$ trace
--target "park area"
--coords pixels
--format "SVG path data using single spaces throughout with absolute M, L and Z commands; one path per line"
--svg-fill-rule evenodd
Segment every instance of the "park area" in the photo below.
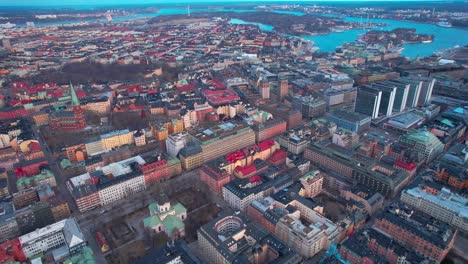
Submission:
M 142 222 L 144 218 L 149 216 L 148 208 L 143 208 L 125 216 L 123 218 L 104 224 L 102 229 L 100 230 L 105 236 L 109 242 L 110 250 L 105 257 L 108 263 L 113 264 L 122 264 L 133 263 L 146 254 L 149 249 L 164 246 L 169 239 L 164 233 L 154 235 L 144 229 Z M 197 237 L 197 229 L 217 216 L 220 210 L 215 203 L 210 199 L 210 195 L 202 188 L 190 186 L 170 192 L 170 188 L 166 190 L 172 205 L 178 202 L 186 207 L 188 216 L 185 222 L 186 235 L 183 239 L 189 243 L 196 241 Z

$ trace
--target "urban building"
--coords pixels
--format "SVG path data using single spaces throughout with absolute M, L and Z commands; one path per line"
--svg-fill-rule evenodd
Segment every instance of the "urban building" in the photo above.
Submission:
M 166 152 L 172 156 L 176 157 L 181 149 L 187 146 L 190 142 L 190 138 L 188 133 L 186 132 L 181 132 L 179 133 L 171 134 L 167 137 L 166 142 Z
M 304 157 L 310 160 L 312 164 L 321 168 L 332 171 L 354 180 L 363 185 L 380 193 L 384 196 L 393 196 L 398 193 L 401 188 L 406 184 L 409 178 L 407 173 L 401 170 L 392 167 L 380 162 L 369 159 L 356 153 L 347 153 L 348 151 L 336 146 L 330 144 L 325 146 L 313 143 L 304 153 Z
M 435 162 L 436 174 L 438 180 L 449 185 L 450 186 L 459 190 L 463 190 L 468 189 L 468 178 L 465 172 L 468 168 L 468 163 L 466 162 L 466 158 L 468 150 L 465 145 L 458 143 L 454 145 Z
M 387 235 L 372 228 L 362 230 L 356 233 L 351 237 L 342 243 L 340 248 L 338 254 L 343 260 L 337 263 L 342 263 L 345 261 L 352 264 L 365 263 L 373 264 L 384 263 L 396 264 L 401 263 L 430 263 L 434 261 L 429 258 L 425 257 L 408 247 L 402 245 Z
M 425 256 L 440 262 L 444 259 L 453 246 L 456 238 L 456 233 L 455 229 L 449 227 L 448 225 L 437 220 L 431 220 L 421 214 L 417 214 L 412 210 L 407 210 L 403 207 L 380 211 L 376 216 L 373 227 L 390 236 L 403 245 Z
M 382 208 L 384 201 L 384 197 L 379 193 L 371 190 L 358 187 L 352 187 L 354 188 L 342 189 L 340 191 L 340 196 L 348 201 L 353 201 L 362 205 L 363 205 L 366 211 L 370 215 L 372 215 Z
M 20 244 L 25 256 L 28 258 L 35 256 L 39 254 L 48 252 L 52 250 L 58 250 L 62 251 L 64 256 L 72 255 L 80 251 L 86 245 L 86 241 L 75 219 L 69 218 L 40 229 L 19 237 Z
M 227 122 L 225 123 L 221 123 L 208 127 L 198 129 L 190 132 L 191 143 L 201 146 L 204 163 L 206 162 L 225 155 L 232 152 L 255 144 L 255 135 L 252 129 L 244 124 L 238 123 Z
M 357 87 L 350 87 L 348 88 L 338 90 L 331 88 L 325 90 L 324 95 L 324 99 L 327 105 L 327 110 L 332 110 L 341 109 L 353 112 L 355 110 L 355 106 L 357 94 Z
M 134 263 L 139 264 L 147 264 L 156 262 L 163 264 L 179 263 L 190 264 L 204 264 L 199 258 L 195 256 L 188 246 L 185 241 L 181 240 L 175 241 L 169 242 L 165 245 L 159 248 L 151 250 L 149 253 L 139 259 Z
M 369 129 L 371 122 L 371 118 L 365 115 L 340 109 L 338 109 L 329 113 L 327 119 L 336 124 L 337 128 L 342 128 L 353 132 L 358 134 L 362 134 L 365 131 Z
M 111 132 L 100 136 L 100 140 L 103 148 L 105 151 L 109 151 L 115 149 L 124 145 L 129 145 L 134 143 L 134 132 L 127 129 L 123 129 L 125 130 L 120 130 Z
M 366 86 L 358 87 L 355 111 L 358 113 L 363 114 L 369 116 L 373 119 L 378 118 L 379 114 L 380 105 L 382 98 L 382 92 L 372 87 Z
M 17 210 L 28 206 L 38 201 L 39 199 L 38 195 L 35 189 L 31 188 L 23 190 L 21 190 L 13 194 L 13 203 L 15 207 Z
M 281 103 L 284 99 L 289 93 L 289 87 L 288 80 L 286 79 L 279 81 L 279 100 Z
M 72 104 L 72 111 L 58 111 L 52 112 L 49 116 L 49 124 L 51 129 L 66 130 L 80 130 L 86 128 L 86 122 L 84 112 L 81 107 L 80 102 L 77 96 L 72 84 L 70 82 L 70 92 Z
M 167 234 L 169 238 L 173 239 L 177 239 L 185 236 L 185 226 L 184 221 L 187 217 L 187 210 L 182 204 L 178 203 L 172 205 L 165 193 L 161 193 L 159 197 L 157 202 L 151 203 L 148 207 L 150 214 L 150 216 L 144 219 L 143 222 L 144 227 L 154 234 L 158 233 L 163 232 Z
M 218 194 L 221 194 L 223 186 L 231 181 L 232 177 L 232 174 L 228 173 L 219 163 L 216 159 L 203 165 L 199 170 L 200 174 L 200 180 L 207 184 L 210 189 L 211 190 Z
M 105 205 L 122 199 L 131 194 L 139 192 L 146 189 L 145 176 L 139 167 L 147 162 L 140 156 L 136 156 L 119 162 L 112 163 L 103 167 L 99 168 L 95 171 L 74 177 L 67 181 L 67 186 L 81 212 Z
M 198 245 L 203 255 L 203 260 L 209 263 L 255 263 L 264 264 L 268 263 L 291 264 L 302 263 L 302 259 L 295 251 L 288 247 L 260 226 L 252 222 L 248 219 L 240 215 L 231 215 L 224 213 L 203 226 L 197 231 Z
M 420 211 L 429 215 L 434 218 L 464 231 L 464 232 L 468 231 L 468 209 L 466 206 L 468 199 L 456 194 L 445 188 L 439 190 L 435 190 L 426 186 L 423 187 L 420 186 L 408 189 L 403 191 L 400 198 L 402 202 Z
M 254 131 L 255 137 L 256 142 L 260 142 L 273 137 L 277 136 L 286 131 L 287 127 L 287 122 L 280 118 L 273 118 L 262 123 L 253 125 L 252 130 Z
M 179 155 L 180 161 L 183 169 L 187 171 L 189 171 L 200 167 L 205 163 L 202 148 L 198 145 L 194 144 L 196 145 L 190 145 L 180 150 Z
M 264 99 L 269 99 L 270 97 L 270 83 L 268 82 L 262 82 L 261 85 L 260 90 L 261 98 Z
M 444 146 L 436 136 L 425 129 L 420 129 L 416 130 L 412 130 L 405 134 L 400 137 L 399 141 L 402 145 L 408 149 L 408 151 L 415 154 L 418 160 L 427 163 L 431 162 L 443 152 Z
M 292 177 L 287 173 L 276 175 L 272 175 L 268 172 L 264 172 L 258 175 L 255 175 L 247 179 L 235 179 L 223 186 L 222 190 L 223 198 L 231 207 L 243 211 L 245 211 L 250 204 L 255 200 L 262 198 L 281 190 L 292 184 Z
M 19 227 L 15 218 L 15 214 L 13 204 L 8 202 L 1 202 L 0 205 L 0 212 L 3 212 L 0 216 L 0 243 L 2 243 L 8 240 L 18 237 L 20 233 Z
M 302 197 L 312 198 L 322 193 L 323 185 L 323 180 L 324 182 L 323 176 L 320 172 L 319 170 L 313 170 L 303 175 L 299 180 L 300 184 L 301 182 L 302 187 L 299 192 L 299 195 L 304 196 Z
M 300 111 L 302 113 L 302 117 L 308 120 L 318 117 L 322 116 L 325 114 L 326 110 L 326 102 L 320 99 L 309 96 L 294 95 L 292 99 L 292 103 L 293 109 Z
M 310 145 L 311 139 L 311 133 L 309 129 L 309 131 L 303 127 L 295 129 L 285 132 L 279 137 L 278 141 L 281 147 L 294 154 L 297 155 L 303 152 Z
M 303 257 L 307 259 L 316 255 L 323 249 L 328 249 L 328 248 L 332 242 L 337 242 L 337 238 L 340 233 L 340 228 L 331 221 L 313 210 L 307 210 L 307 214 L 305 214 L 298 208 L 296 213 L 283 216 L 277 223 L 275 233 L 278 238 L 296 251 Z
M 345 148 L 355 148 L 359 143 L 359 135 L 351 131 L 343 129 L 339 129 L 335 130 L 332 136 L 332 143 Z
M 421 113 L 414 111 L 408 111 L 392 117 L 387 120 L 383 125 L 385 129 L 391 131 L 395 132 L 399 134 L 404 134 L 411 130 L 413 130 L 421 126 L 421 124 L 425 121 L 425 117 Z

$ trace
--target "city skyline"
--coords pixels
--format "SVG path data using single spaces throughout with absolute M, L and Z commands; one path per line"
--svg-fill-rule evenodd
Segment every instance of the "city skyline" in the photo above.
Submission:
M 45 1 L 39 0 L 24 0 L 20 1 L 10 0 L 0 0 L 0 6 L 19 6 L 23 7 L 32 6 L 42 6 L 46 7 L 49 6 L 104 6 L 133 5 L 160 5 L 183 4 L 220 4 L 218 5 L 227 4 L 237 4 L 241 3 L 262 4 L 276 4 L 285 3 L 289 4 L 293 3 L 302 3 L 307 4 L 333 2 L 337 3 L 342 2 L 353 3 L 387 3 L 412 2 L 416 3 L 419 2 L 423 3 L 426 2 L 430 3 L 453 2 L 463 2 L 463 0 L 449 1 L 450 0 L 438 1 L 410 0 L 397 1 L 399 0 L 299 0 L 301 1 L 293 0 L 285 0 L 281 1 L 275 0 L 251 1 L 247 0 L 226 0 L 222 1 L 210 0 L 198 0 L 194 1 L 180 0 L 169 1 L 163 0 L 118 0 L 99 0 L 95 1 L 83 0 L 71 0 L 66 2 L 59 0 L 49 0 Z

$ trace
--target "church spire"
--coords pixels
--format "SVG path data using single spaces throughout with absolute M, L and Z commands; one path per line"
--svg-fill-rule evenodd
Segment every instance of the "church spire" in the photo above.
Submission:
M 80 106 L 80 103 L 78 98 L 73 87 L 73 85 L 70 81 L 70 91 L 72 103 L 72 106 Z

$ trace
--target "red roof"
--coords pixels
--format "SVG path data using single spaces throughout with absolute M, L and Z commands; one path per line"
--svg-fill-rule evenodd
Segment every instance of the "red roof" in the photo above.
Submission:
M 258 145 L 261 150 L 262 151 L 266 150 L 272 147 L 275 143 L 273 139 L 267 139 L 267 140 L 260 142 Z
M 228 163 L 231 164 L 236 162 L 245 158 L 244 154 L 241 150 L 234 152 L 226 155 L 225 157 Z
M 98 242 L 101 247 L 107 243 L 105 238 L 103 234 L 100 232 L 96 232 L 96 238 Z
M 21 105 L 21 101 L 16 99 L 15 100 L 11 100 L 8 104 L 13 107 L 16 106 Z
M 279 161 L 283 159 L 286 159 L 287 155 L 287 152 L 281 149 L 277 149 L 272 155 L 269 159 L 270 161 L 275 162 Z
M 86 92 L 82 91 L 76 91 L 76 94 L 78 98 L 82 98 L 86 97 Z
M 54 97 L 54 98 L 58 98 L 63 96 L 63 92 L 59 91 L 48 91 L 47 94 L 47 96 Z
M 252 183 L 260 182 L 262 181 L 262 177 L 258 175 L 255 175 L 249 178 L 249 182 Z
M 210 81 L 210 84 L 215 88 L 220 89 L 224 88 L 224 84 L 222 82 L 218 81 L 215 79 L 214 79 Z
M 7 241 L 1 244 L 0 245 L 0 263 L 17 262 L 25 262 L 27 259 L 22 249 L 20 242 L 18 238 L 15 238 L 15 239 Z
M 177 87 L 177 89 L 179 92 L 191 90 L 195 89 L 195 86 L 191 84 L 187 84 L 189 85 L 185 85 Z
M 395 166 L 402 168 L 406 170 L 411 171 L 417 168 L 417 166 L 414 162 L 410 162 L 396 161 L 395 164 Z
M 29 86 L 30 88 L 30 83 L 26 82 L 13 82 L 12 84 L 12 88 L 18 90 L 24 90 L 28 88 Z
M 237 166 L 235 169 L 236 172 L 240 173 L 245 176 L 246 175 L 248 175 L 256 171 L 256 166 L 254 165 L 248 165 L 250 166 L 240 167 L 242 166 Z
M 32 151 L 38 151 L 42 148 L 40 148 L 40 144 L 37 142 L 30 142 L 28 145 L 29 150 Z
M 209 102 L 216 105 L 223 104 L 231 103 L 235 101 L 240 100 L 240 97 L 233 91 L 224 89 L 218 90 L 209 90 L 207 89 L 202 92 Z
M 134 86 L 130 86 L 127 88 L 127 92 L 142 92 L 143 90 L 143 88 L 139 85 L 132 85 Z

